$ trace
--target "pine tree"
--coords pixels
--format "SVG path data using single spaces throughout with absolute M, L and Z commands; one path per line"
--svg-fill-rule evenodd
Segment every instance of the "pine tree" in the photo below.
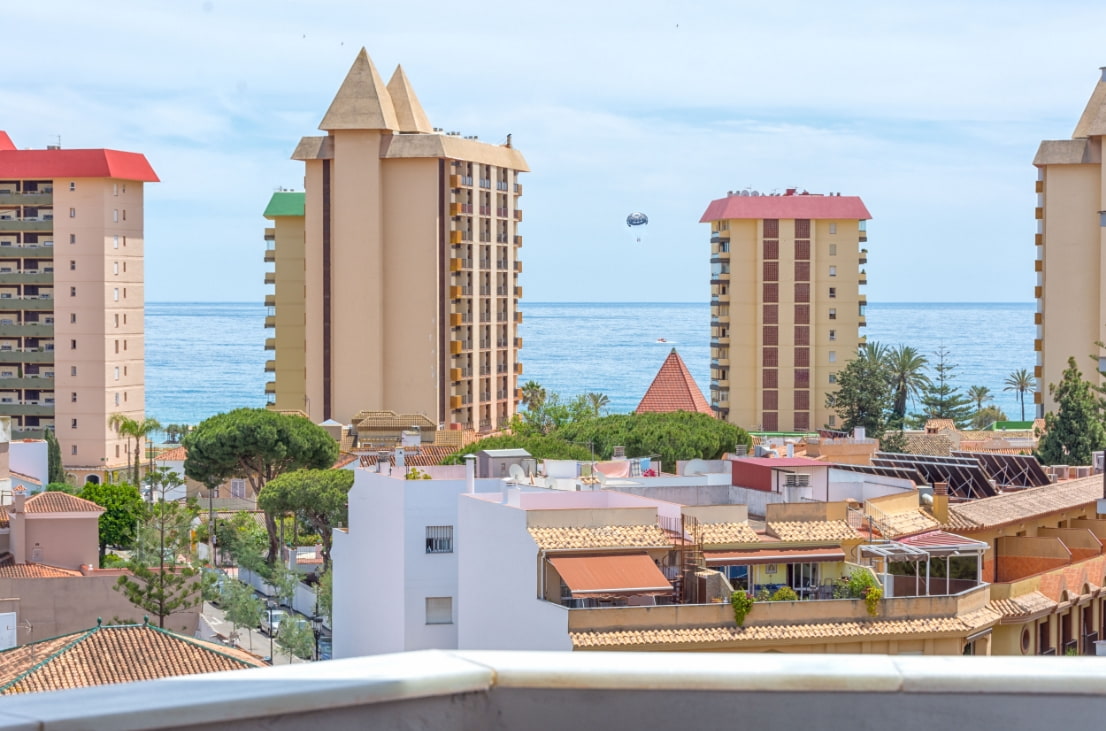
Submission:
M 1106 428 L 1103 424 L 1103 404 L 1101 399 L 1095 395 L 1093 386 L 1084 380 L 1074 358 L 1069 357 L 1068 365 L 1059 384 L 1050 384 L 1049 391 L 1057 404 L 1057 411 L 1045 415 L 1045 431 L 1038 444 L 1037 458 L 1044 464 L 1063 464 L 1086 465 L 1091 464 L 1092 452 L 1106 447 Z
M 123 593 L 131 603 L 158 617 L 158 626 L 164 628 L 166 618 L 172 614 L 188 610 L 200 603 L 200 582 L 196 579 L 198 572 L 191 559 L 190 527 L 196 513 L 195 508 L 178 503 L 161 501 L 149 506 L 145 520 L 140 524 L 137 545 L 127 566 L 130 573 L 119 577 L 115 589 Z
M 935 353 L 936 361 L 933 367 L 934 376 L 925 388 L 921 399 L 922 413 L 915 419 L 922 424 L 931 419 L 951 419 L 958 429 L 963 429 L 969 424 L 973 414 L 972 401 L 952 385 L 956 365 L 948 361 L 949 351 L 941 346 Z

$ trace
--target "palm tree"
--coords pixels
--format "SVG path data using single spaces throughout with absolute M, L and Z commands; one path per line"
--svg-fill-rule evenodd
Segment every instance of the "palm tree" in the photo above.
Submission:
M 521 404 L 526 406 L 529 411 L 533 411 L 539 409 L 544 403 L 546 396 L 546 390 L 538 383 L 532 380 L 524 384 L 521 388 Z
M 985 386 L 971 386 L 968 390 L 967 397 L 976 404 L 976 411 L 982 411 L 984 402 L 992 400 L 992 395 L 990 389 Z
M 595 418 L 601 416 L 601 410 L 609 404 L 609 398 L 604 394 L 596 392 L 588 392 L 586 395 L 587 401 L 593 410 Z
M 134 461 L 132 475 L 132 481 L 134 485 L 139 485 L 139 478 L 141 454 L 140 450 L 142 441 L 147 438 L 150 433 L 161 430 L 163 426 L 155 419 L 151 418 L 136 420 L 121 413 L 113 413 L 109 419 L 109 426 L 113 429 L 122 437 L 131 439 L 134 443 Z
M 1033 388 L 1034 384 L 1034 380 L 1030 373 L 1027 369 L 1022 368 L 1011 373 L 1004 382 L 1004 391 L 1014 391 L 1017 393 L 1019 402 L 1021 406 L 1021 421 L 1025 422 L 1025 394 Z
M 893 418 L 901 424 L 905 417 L 908 398 L 921 394 L 931 384 L 926 372 L 928 359 L 911 346 L 900 345 L 887 351 L 886 360 L 891 373 L 892 405 Z

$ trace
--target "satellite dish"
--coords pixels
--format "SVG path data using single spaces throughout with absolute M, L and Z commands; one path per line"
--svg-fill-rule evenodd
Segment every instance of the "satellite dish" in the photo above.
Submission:
M 525 479 L 526 475 L 525 472 L 521 466 L 517 464 L 512 464 L 509 468 L 509 476 L 511 480 L 517 484 Z
M 700 475 L 707 474 L 708 470 L 708 465 L 704 460 L 695 458 L 687 462 L 684 469 L 684 475 Z

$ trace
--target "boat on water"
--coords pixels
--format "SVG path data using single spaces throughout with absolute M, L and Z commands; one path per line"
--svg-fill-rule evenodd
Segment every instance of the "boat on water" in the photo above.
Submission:
M 658 343 L 664 343 L 668 342 L 665 338 L 661 337 L 663 338 L 659 338 L 655 341 Z

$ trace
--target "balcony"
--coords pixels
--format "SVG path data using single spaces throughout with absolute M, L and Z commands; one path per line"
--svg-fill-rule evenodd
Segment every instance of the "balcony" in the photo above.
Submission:
M 51 403 L 47 404 L 25 403 L 19 404 L 0 403 L 0 416 L 44 416 L 49 417 L 54 415 L 54 404 Z
M 462 243 L 462 232 L 458 230 L 454 230 L 449 232 L 449 243 L 454 245 Z
M 31 375 L 30 376 L 0 378 L 0 389 L 7 390 L 21 390 L 28 389 L 54 391 L 55 379 L 52 377 L 42 377 Z
M 22 219 L 10 218 L 0 218 L 0 233 L 5 232 L 50 232 L 53 228 L 53 220 Z
M 479 186 L 482 188 L 491 189 L 491 178 L 480 178 L 479 181 Z
M 523 364 L 520 362 L 516 362 L 514 369 L 516 375 L 521 375 L 523 372 Z
M 868 284 L 868 280 L 867 277 L 866 272 L 862 270 L 859 274 L 858 280 L 858 284 L 863 286 Z
M 269 285 L 275 285 L 276 281 L 276 273 L 271 271 L 265 273 L 264 278 L 264 284 Z
M 53 202 L 53 196 L 51 191 L 36 191 L 24 192 L 8 190 L 0 190 L 0 206 L 12 205 L 17 206 L 51 206 Z
M 519 337 L 514 338 L 514 348 L 519 349 L 523 347 L 523 338 Z
M 866 264 L 868 261 L 868 249 L 861 249 L 859 256 L 859 264 Z
M 0 272 L 0 285 L 39 284 L 43 284 L 47 285 L 52 284 L 54 279 L 52 271 L 48 272 L 33 269 L 29 270 L 6 272 Z
M 514 294 L 515 298 L 520 299 L 523 297 L 523 288 L 520 286 L 514 286 Z
M 276 360 L 270 359 L 265 361 L 264 371 L 267 373 L 275 373 L 276 369 Z
M 276 315 L 266 315 L 264 322 L 264 328 L 276 328 Z
M 464 267 L 465 260 L 458 258 L 451 258 L 449 261 L 450 272 L 456 272 L 461 271 Z M 458 231 L 453 233 L 459 233 Z
M 264 296 L 264 305 L 267 307 L 276 307 L 276 299 L 275 294 L 269 294 Z
M 276 338 L 266 338 L 264 344 L 264 349 L 270 351 L 275 351 L 276 345 Z
M 514 219 L 517 223 L 523 221 L 523 211 L 517 208 L 514 212 Z
M 270 381 L 265 383 L 264 390 L 266 394 L 275 394 L 276 390 L 276 385 L 275 381 Z
M 520 248 L 523 244 L 523 239 L 522 235 L 514 235 L 514 245 Z
M 0 350 L 0 363 L 53 363 L 55 360 L 55 354 L 54 350 L 44 350 L 27 348 L 23 349 L 17 348 L 10 350 Z
M 275 250 L 265 250 L 263 260 L 267 263 L 271 263 L 275 262 L 276 256 Z
M 523 273 L 523 266 L 521 260 L 516 260 L 514 263 L 514 271 L 518 273 Z
M 457 355 L 471 348 L 471 343 L 467 341 L 454 340 L 450 342 L 450 355 Z
M 54 333 L 53 324 L 28 323 L 23 324 L 0 324 L 0 337 L 53 337 Z

